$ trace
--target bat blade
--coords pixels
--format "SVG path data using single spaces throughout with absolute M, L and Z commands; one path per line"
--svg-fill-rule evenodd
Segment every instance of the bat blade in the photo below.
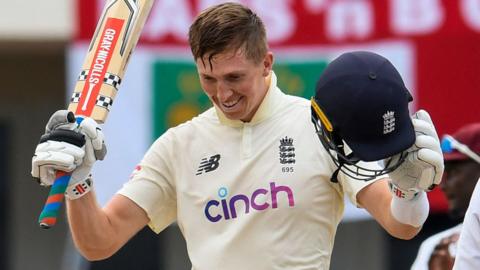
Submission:
M 90 44 L 83 66 L 73 92 L 68 109 L 78 116 L 90 117 L 101 124 L 105 122 L 121 83 L 131 54 L 137 43 L 141 32 L 153 4 L 154 0 L 108 0 L 96 28 L 95 33 Z M 70 177 L 69 173 L 57 172 L 55 180 L 39 218 L 40 228 L 50 228 L 56 224 L 57 218 Z
M 106 4 L 101 16 L 91 43 L 74 91 L 68 109 L 78 115 L 88 116 L 100 123 L 105 122 L 124 75 L 130 55 L 138 40 L 144 24 L 153 4 L 153 0 L 110 0 Z

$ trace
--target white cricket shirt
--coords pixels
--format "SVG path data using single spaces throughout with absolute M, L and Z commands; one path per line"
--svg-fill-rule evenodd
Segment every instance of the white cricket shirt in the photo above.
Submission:
M 195 270 L 238 269 L 270 270 L 275 269 L 329 269 L 330 260 L 336 229 L 343 213 L 344 204 L 343 197 L 345 193 L 355 205 L 357 192 L 370 183 L 346 178 L 343 174 L 339 173 L 339 183 L 331 183 L 330 178 L 335 168 L 331 159 L 320 143 L 310 119 L 310 103 L 305 99 L 283 94 L 276 84 L 276 77 L 272 71 L 270 88 L 251 122 L 247 123 L 229 120 L 217 108 L 212 108 L 189 121 L 169 130 L 153 143 L 131 178 L 119 192 L 133 201 L 146 211 L 150 219 L 149 226 L 158 233 L 176 220 L 186 241 L 189 257 Z
M 476 270 L 480 269 L 480 178 L 476 185 L 471 198 L 468 209 L 466 213 L 457 246 L 457 252 L 453 269 L 460 270 Z
M 416 258 L 410 270 L 428 270 L 428 263 L 433 252 L 435 247 L 440 243 L 442 239 L 449 237 L 455 234 L 459 234 L 462 227 L 462 223 L 446 230 L 437 233 L 429 237 L 423 241 L 420 247 Z M 451 254 L 454 256 L 456 253 L 456 245 L 454 245 L 454 250 L 455 254 Z

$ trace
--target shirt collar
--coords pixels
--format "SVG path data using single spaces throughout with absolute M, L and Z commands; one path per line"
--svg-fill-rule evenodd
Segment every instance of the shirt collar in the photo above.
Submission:
M 219 120 L 221 124 L 233 127 L 240 127 L 246 124 L 253 125 L 261 122 L 267 119 L 274 114 L 275 110 L 280 103 L 280 100 L 283 94 L 277 86 L 277 78 L 273 70 L 270 75 L 265 80 L 270 80 L 270 84 L 266 94 L 263 100 L 252 119 L 250 122 L 244 122 L 240 120 L 232 120 L 226 117 L 220 109 L 214 104 L 215 110 Z

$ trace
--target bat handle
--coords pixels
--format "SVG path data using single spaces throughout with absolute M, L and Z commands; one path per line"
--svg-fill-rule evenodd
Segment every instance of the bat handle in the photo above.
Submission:
M 62 204 L 64 198 L 64 194 L 72 174 L 61 171 L 56 171 L 56 178 L 51 188 L 46 201 L 43 209 L 40 215 L 38 220 L 40 227 L 44 229 L 48 229 L 52 227 L 56 224 L 58 214 Z
M 64 198 L 64 194 L 70 180 L 72 174 L 61 171 L 56 171 L 56 176 L 43 209 L 38 220 L 40 227 L 46 229 L 50 228 L 56 224 L 58 214 Z M 85 137 L 83 134 L 70 130 L 66 130 L 58 129 L 42 136 L 39 143 L 42 143 L 50 140 L 55 141 L 59 141 L 66 142 L 81 147 L 85 144 Z M 76 121 L 73 113 L 69 113 L 68 120 L 71 123 Z

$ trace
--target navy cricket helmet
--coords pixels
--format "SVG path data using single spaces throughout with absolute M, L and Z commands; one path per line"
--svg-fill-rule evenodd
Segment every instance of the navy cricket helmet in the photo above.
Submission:
M 399 73 L 389 60 L 375 53 L 363 51 L 356 51 L 342 54 L 328 65 L 317 82 L 315 95 L 311 100 L 312 121 L 322 144 L 330 155 L 338 168 L 332 176 L 332 181 L 336 181 L 339 170 L 353 178 L 361 180 L 370 180 L 376 177 L 390 172 L 397 168 L 405 159 L 407 149 L 412 146 L 415 140 L 415 133 L 408 108 L 408 103 L 413 100 Z M 374 170 L 360 166 L 358 161 L 378 161 L 387 159 L 382 169 Z M 400 153 L 400 157 L 394 161 L 388 158 Z

